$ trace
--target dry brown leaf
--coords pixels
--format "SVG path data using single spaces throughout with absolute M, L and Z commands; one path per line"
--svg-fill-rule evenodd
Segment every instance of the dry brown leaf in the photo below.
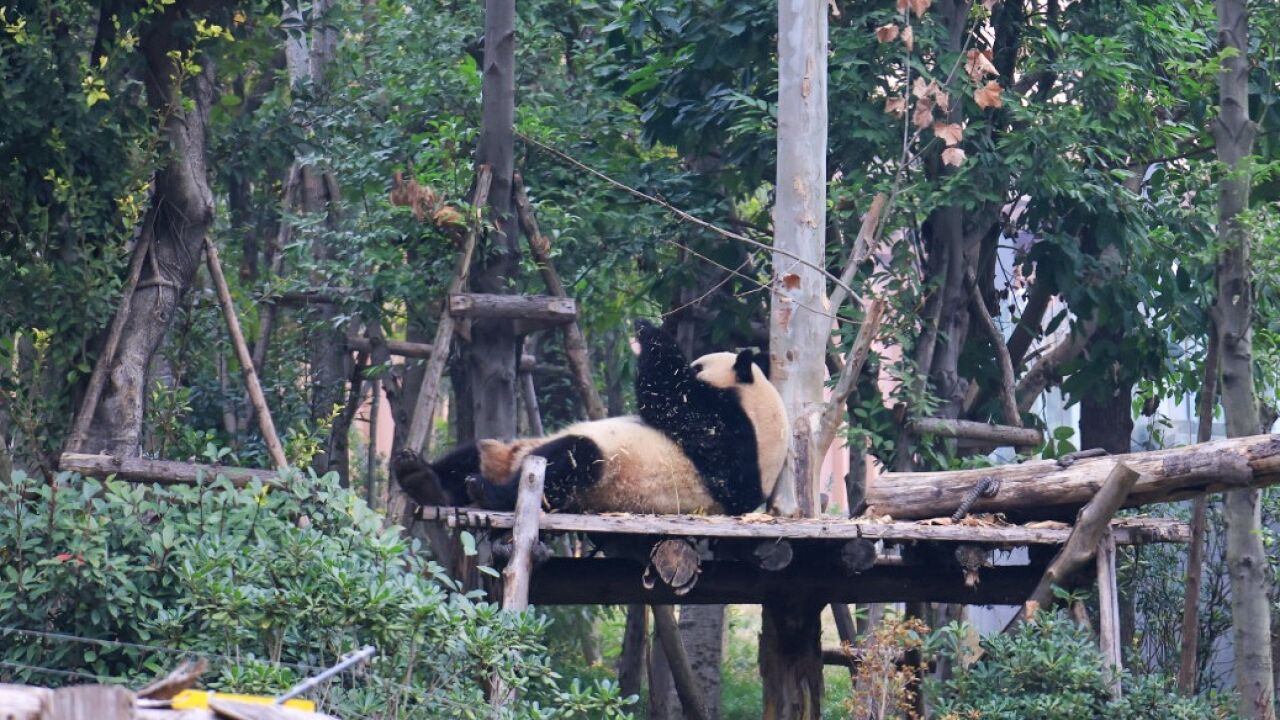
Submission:
M 947 517 L 940 517 L 938 518 L 933 518 L 920 520 L 915 524 L 925 526 L 950 526 L 954 524 L 951 518 Z
M 928 128 L 933 122 L 933 115 L 932 111 L 934 106 L 932 99 L 926 98 L 921 98 L 916 104 L 912 119 L 913 124 L 920 129 Z
M 896 24 L 890 23 L 877 28 L 875 32 L 878 41 L 882 43 L 890 42 L 897 38 L 899 34 L 899 29 Z
M 915 13 L 918 18 L 922 17 L 931 5 L 932 0 L 909 0 L 911 10 Z
M 906 100 L 904 97 L 896 96 L 887 99 L 885 105 L 885 111 L 890 114 L 898 116 L 905 114 L 906 106 Z
M 966 160 L 966 154 L 964 150 L 958 147 L 951 147 L 943 151 L 941 156 L 944 164 L 952 166 L 959 166 Z
M 990 60 L 989 51 L 984 51 L 976 49 L 971 49 L 966 53 L 967 59 L 965 66 L 965 71 L 975 83 L 979 83 L 988 75 L 995 75 L 999 73 Z
M 437 226 L 446 226 L 463 224 L 464 218 L 463 214 L 457 210 L 446 205 L 441 207 L 433 213 L 432 218 L 434 222 Z
M 910 52 L 913 50 L 913 45 L 914 35 L 912 26 L 908 25 L 902 29 L 901 35 L 901 39 L 907 51 Z
M 962 140 L 964 127 L 960 124 L 956 123 L 949 123 L 935 122 L 933 126 L 933 131 L 936 136 L 941 139 L 948 147 L 956 145 Z
M 932 92 L 931 83 L 927 82 L 923 77 L 917 77 L 912 85 L 912 96 L 919 98 L 924 98 L 929 96 Z
M 908 10 L 909 5 L 907 0 L 897 0 L 896 5 L 897 11 L 902 14 L 906 14 Z
M 772 523 L 776 521 L 776 517 L 766 513 L 752 512 L 743 515 L 739 517 L 739 521 L 743 523 L 753 524 Z
M 938 108 L 944 113 L 949 112 L 949 94 L 944 90 L 939 87 L 934 90 L 933 96 Z
M 983 87 L 976 90 L 974 94 L 974 98 L 979 107 L 984 109 L 1001 107 L 1002 103 L 1001 95 L 1003 90 L 1002 86 L 997 82 L 993 80 L 986 83 Z

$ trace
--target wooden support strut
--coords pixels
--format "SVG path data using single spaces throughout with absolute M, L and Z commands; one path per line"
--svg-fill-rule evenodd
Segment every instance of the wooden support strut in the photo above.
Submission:
M 918 418 L 911 422 L 911 431 L 916 434 L 970 440 L 1002 446 L 1027 447 L 1034 447 L 1043 443 L 1043 434 L 1039 429 L 944 418 L 930 418 Z
M 1124 463 L 1117 463 L 1093 499 L 1079 512 L 1076 523 L 1068 540 L 1051 562 L 1040 581 L 1027 599 L 1026 606 L 1033 608 L 1049 608 L 1054 599 L 1053 587 L 1063 585 L 1072 575 L 1083 567 L 1094 557 L 1100 538 L 1107 533 L 1112 516 L 1122 505 L 1138 479 L 1138 473 Z M 1025 613 L 1018 613 L 1004 630 L 1009 631 L 1027 619 Z
M 516 506 L 511 557 L 503 571 L 503 609 L 510 611 L 524 611 L 528 606 L 530 579 L 532 572 L 534 547 L 537 543 L 547 460 L 543 457 L 531 455 L 523 460 Z
M 235 309 L 214 243 L 206 237 L 205 244 L 207 266 L 214 283 L 233 345 L 236 351 L 250 399 L 255 409 L 260 431 L 273 462 L 278 470 L 288 469 L 289 464 L 278 436 L 267 404 L 260 385 L 251 355 L 242 333 Z
M 708 720 L 709 716 L 705 708 L 701 690 L 697 687 L 697 681 L 690 664 L 680 633 L 672 605 L 661 604 L 651 606 L 659 640 L 668 661 L 675 687 L 685 718 L 692 720 Z
M 438 324 L 432 351 L 415 405 L 406 442 L 407 449 L 419 454 L 423 452 L 436 407 L 442 378 L 452 339 L 455 323 L 453 314 L 447 306 Z M 468 230 L 455 275 L 449 287 L 449 295 L 460 293 L 466 285 L 479 231 L 479 221 L 477 217 Z M 486 206 L 492 178 L 492 169 L 487 165 L 479 165 L 476 172 L 476 184 L 472 205 L 477 210 Z
M 1112 698 L 1119 699 L 1121 695 L 1121 672 L 1122 666 L 1120 617 L 1116 559 L 1116 546 L 1114 538 L 1109 531 L 1104 531 L 1096 549 L 1096 556 L 1100 627 L 1099 639 L 1103 657 L 1110 674 L 1109 682 Z

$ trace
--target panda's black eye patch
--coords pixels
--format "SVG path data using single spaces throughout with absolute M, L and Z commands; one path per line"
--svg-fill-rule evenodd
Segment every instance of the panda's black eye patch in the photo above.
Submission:
M 695 363 L 691 365 L 692 372 L 696 373 L 700 373 L 702 370 L 702 365 L 699 363 Z

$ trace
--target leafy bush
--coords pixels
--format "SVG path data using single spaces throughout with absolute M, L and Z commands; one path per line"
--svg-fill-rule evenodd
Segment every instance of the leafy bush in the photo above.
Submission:
M 207 678 L 212 689 L 275 693 L 333 663 L 340 655 L 372 642 L 380 652 L 368 666 L 330 683 L 319 700 L 326 710 L 352 717 L 487 717 L 484 687 L 494 677 L 521 692 L 508 717 L 622 717 L 625 704 L 616 686 L 602 680 L 587 688 L 575 681 L 565 688 L 551 669 L 542 639 L 548 621 L 533 613 L 506 613 L 472 593 L 463 595 L 435 562 L 428 562 L 332 476 L 293 482 L 289 491 L 256 484 L 239 490 L 221 477 L 196 487 L 135 485 L 62 474 L 52 485 L 17 472 L 0 489 L 0 672 L 0 678 L 54 684 L 38 667 L 135 682 L 170 669 L 184 650 L 210 656 L 218 673 Z
M 1171 720 L 1214 720 L 1232 717 L 1228 712 L 1211 707 L 1204 699 L 1180 696 L 1164 677 L 1122 674 L 1123 698 L 1114 701 L 1109 694 L 1109 673 L 1091 635 L 1061 613 L 1041 613 L 1011 634 L 994 634 L 980 641 L 984 653 L 980 660 L 967 667 L 964 640 L 968 630 L 956 623 L 942 629 L 934 639 L 942 645 L 942 654 L 952 660 L 956 669 L 951 678 L 933 686 L 928 694 L 941 720 L 1020 720 L 1031 717 L 1046 720 L 1149 720 L 1156 717 Z

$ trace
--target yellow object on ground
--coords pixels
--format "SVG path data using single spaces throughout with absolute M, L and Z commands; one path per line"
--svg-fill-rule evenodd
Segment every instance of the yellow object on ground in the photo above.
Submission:
M 210 698 L 215 696 L 219 699 L 252 704 L 267 705 L 273 704 L 275 698 L 268 696 L 243 695 L 210 691 L 184 690 L 172 699 L 172 707 L 179 710 L 190 709 L 208 709 L 208 703 Z M 281 705 L 292 709 L 310 712 L 315 712 L 317 706 L 313 701 L 298 699 L 291 699 L 286 701 Z

